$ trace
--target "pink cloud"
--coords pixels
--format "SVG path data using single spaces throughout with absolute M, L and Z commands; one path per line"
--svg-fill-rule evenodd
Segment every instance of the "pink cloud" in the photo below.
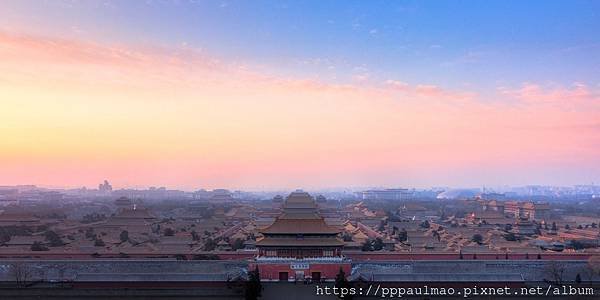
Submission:
M 449 93 L 443 90 L 439 87 L 434 85 L 417 85 L 415 88 L 416 93 L 419 95 L 427 97 L 442 97 L 450 95 Z
M 396 80 L 388 80 L 384 82 L 388 87 L 394 89 L 398 91 L 409 91 L 411 87 L 406 83 L 402 81 Z
M 561 86 L 555 87 L 543 87 L 538 84 L 524 83 L 521 88 L 513 89 L 503 87 L 497 88 L 501 94 L 521 100 L 527 104 L 537 104 L 542 105 L 547 104 L 567 106 L 583 106 L 587 107 L 591 105 L 600 105 L 600 91 L 591 89 L 587 85 L 580 83 L 575 83 L 570 87 L 565 87 Z
M 499 89 L 498 98 L 481 100 L 476 93 L 423 83 L 407 83 L 395 79 L 373 84 L 370 80 L 341 84 L 271 75 L 188 48 L 158 48 L 127 45 L 108 45 L 90 42 L 0 33 L 0 88 L 9 95 L 0 112 L 2 140 L 0 146 L 0 182 L 23 183 L 34 177 L 38 182 L 79 184 L 82 177 L 90 185 L 98 178 L 116 178 L 131 185 L 159 182 L 194 184 L 198 180 L 214 186 L 234 185 L 259 186 L 270 179 L 281 185 L 298 183 L 306 185 L 361 184 L 413 183 L 452 180 L 456 172 L 471 174 L 475 185 L 482 169 L 501 170 L 509 178 L 526 168 L 569 163 L 577 168 L 600 160 L 596 143 L 600 128 L 588 121 L 600 119 L 597 110 L 567 110 L 547 104 L 558 101 L 573 103 L 598 101 L 597 91 L 583 85 L 550 89 L 531 84 L 515 90 Z M 519 99 L 528 105 L 510 105 L 501 101 L 503 96 Z
M 386 80 L 384 83 L 384 87 L 393 92 L 398 92 L 404 95 L 411 97 L 435 99 L 437 101 L 450 101 L 450 103 L 464 103 L 476 98 L 477 94 L 469 91 L 455 91 L 443 88 L 435 85 L 425 84 L 410 85 L 402 81 L 396 80 Z
M 161 80 L 165 83 L 177 81 L 192 84 L 200 82 L 221 83 L 227 80 L 237 85 L 252 82 L 258 84 L 275 84 L 285 88 L 311 89 L 317 91 L 333 90 L 380 94 L 380 89 L 369 84 L 369 74 L 362 72 L 352 78 L 359 85 L 347 84 L 335 84 L 309 79 L 293 79 L 261 74 L 243 65 L 227 63 L 196 50 L 187 47 L 179 48 L 137 47 L 118 45 L 105 45 L 85 41 L 6 33 L 0 31 L 0 56 L 5 62 L 17 65 L 22 61 L 33 63 L 38 62 L 42 68 L 44 64 L 60 67 L 63 75 L 72 71 L 76 73 L 85 68 L 95 68 L 96 72 L 91 80 L 100 80 L 104 74 L 109 82 L 116 81 L 130 82 L 133 76 L 138 80 Z M 462 101 L 474 98 L 475 93 L 464 91 L 453 91 L 433 85 L 423 84 L 410 85 L 399 80 L 386 80 L 383 92 L 398 92 L 409 97 Z M 78 78 L 71 79 L 85 81 L 87 74 L 79 74 Z

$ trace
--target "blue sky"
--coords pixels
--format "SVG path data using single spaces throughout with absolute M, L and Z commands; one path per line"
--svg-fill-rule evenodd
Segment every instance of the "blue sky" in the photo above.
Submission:
M 59 1 L 9 1 L 4 3 L 6 18 L 47 34 L 68 36 L 79 33 L 95 39 L 120 42 L 163 45 L 169 47 L 180 45 L 200 49 L 227 60 L 253 65 L 278 74 L 341 82 L 366 77 L 372 80 L 400 79 L 406 82 L 427 82 L 447 87 L 475 87 L 482 90 L 499 85 L 515 85 L 525 82 L 539 82 L 549 84 L 580 82 L 595 85 L 600 77 L 600 34 L 600 4 L 596 1 L 181 1 Z
M 162 185 L 195 188 L 199 182 L 206 187 L 312 187 L 361 185 L 416 186 L 460 186 L 587 183 L 600 181 L 600 47 L 600 1 L 104 1 L 0 0 L 0 137 L 0 182 L 93 186 L 107 177 L 121 186 Z M 42 147 L 32 147 L 32 141 L 46 141 Z

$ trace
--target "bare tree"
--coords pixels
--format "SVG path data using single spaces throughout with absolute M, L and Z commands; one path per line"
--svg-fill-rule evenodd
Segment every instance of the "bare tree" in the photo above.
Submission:
M 594 279 L 596 273 L 594 271 L 589 264 L 584 268 L 583 267 L 582 273 L 588 281 L 592 282 Z
M 550 278 L 549 281 L 559 285 L 562 284 L 566 270 L 566 265 L 563 263 L 555 261 L 550 261 L 546 268 L 546 272 Z
M 31 277 L 31 271 L 27 265 L 23 262 L 20 261 L 13 263 L 11 267 L 11 272 L 15 281 L 17 287 L 26 287 L 28 282 Z
M 586 269 L 586 273 L 588 276 L 590 281 L 592 281 L 595 276 L 600 276 L 600 255 L 594 255 L 596 256 L 591 256 L 588 260 L 587 266 Z

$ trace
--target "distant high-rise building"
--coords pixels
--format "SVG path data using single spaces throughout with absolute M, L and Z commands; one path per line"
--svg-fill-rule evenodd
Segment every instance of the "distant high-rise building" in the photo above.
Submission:
M 99 183 L 98 190 L 102 193 L 109 193 L 113 191 L 112 187 L 107 180 L 104 180 L 104 182 L 100 184 Z
M 362 200 L 406 200 L 412 198 L 413 193 L 407 189 L 384 189 L 382 190 L 370 190 L 359 192 L 358 195 Z

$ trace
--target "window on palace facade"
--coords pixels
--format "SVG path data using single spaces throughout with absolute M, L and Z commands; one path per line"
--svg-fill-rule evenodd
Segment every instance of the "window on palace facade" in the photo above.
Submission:
M 333 250 L 324 250 L 323 252 L 323 256 L 328 257 L 334 256 L 333 255 Z

